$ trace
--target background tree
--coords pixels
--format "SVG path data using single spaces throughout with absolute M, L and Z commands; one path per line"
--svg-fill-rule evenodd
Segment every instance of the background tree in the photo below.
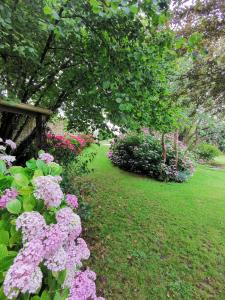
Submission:
M 167 71 L 170 67 L 175 55 L 170 52 L 172 46 L 173 36 L 171 32 L 165 25 L 167 20 L 166 1 L 141 1 L 105 1 L 91 0 L 87 1 L 61 0 L 39 0 L 34 2 L 5 0 L 0 5 L 0 27 L 1 31 L 0 66 L 0 80 L 2 97 L 6 96 L 8 100 L 29 103 L 51 109 L 55 112 L 60 106 L 64 109 L 70 120 L 70 126 L 82 131 L 89 126 L 95 128 L 103 124 L 104 116 L 117 123 L 122 124 L 129 122 L 135 126 L 135 122 L 153 124 L 157 127 L 171 123 L 174 108 L 169 97 Z M 0 135 L 18 139 L 20 133 L 29 120 L 6 113 L 2 117 L 1 122 Z M 17 153 L 25 152 L 25 145 L 33 139 L 35 132 L 35 128 L 24 142 L 18 148 Z M 164 120 L 164 116 L 168 116 L 168 120 Z M 16 121 L 17 127 L 13 126 Z
M 225 33 L 225 10 L 224 1 L 216 0 L 196 0 L 190 5 L 188 1 L 175 1 L 173 7 L 173 13 L 172 26 L 180 39 L 180 43 L 178 51 L 180 55 L 178 62 L 177 78 L 174 80 L 175 84 L 174 96 L 184 109 L 185 121 L 188 126 L 183 126 L 181 136 L 188 142 L 192 142 L 196 143 L 199 131 L 202 131 L 202 121 L 204 117 L 210 115 L 212 120 L 214 117 L 217 121 L 224 120 L 225 106 L 225 87 L 224 89 L 225 75 L 224 71 L 225 57 L 224 39 Z M 185 43 L 185 38 L 188 38 L 188 46 L 199 40 L 201 47 L 187 52 L 184 51 L 183 46 Z

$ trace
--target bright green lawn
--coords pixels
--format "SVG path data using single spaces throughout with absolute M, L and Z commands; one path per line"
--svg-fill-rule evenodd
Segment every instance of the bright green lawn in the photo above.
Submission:
M 225 170 L 216 170 L 203 166 L 198 167 L 196 172 L 188 183 L 163 183 L 128 173 L 114 167 L 106 157 L 107 148 L 101 145 L 97 156 L 92 164 L 95 169 L 94 173 L 88 176 L 96 185 L 97 191 L 93 200 L 94 210 L 92 218 L 86 225 L 92 252 L 91 268 L 97 272 L 99 280 L 98 285 L 100 292 L 105 291 L 105 298 L 114 300 L 125 299 L 155 300 L 168 299 L 225 299 Z

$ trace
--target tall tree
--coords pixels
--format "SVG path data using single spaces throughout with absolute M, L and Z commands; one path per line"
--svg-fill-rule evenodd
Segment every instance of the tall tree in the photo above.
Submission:
M 175 81 L 175 87 L 174 96 L 185 109 L 186 118 L 190 119 L 190 126 L 185 126 L 184 130 L 182 134 L 188 140 L 194 140 L 188 137 L 197 135 L 200 128 L 201 121 L 204 114 L 210 114 L 212 118 L 214 116 L 219 120 L 223 120 L 225 112 L 225 90 L 224 86 L 225 78 L 224 68 L 225 62 L 225 42 L 224 38 L 225 34 L 225 5 L 223 0 L 194 0 L 190 5 L 190 1 L 175 1 L 173 7 L 173 18 L 171 24 L 176 31 L 177 36 L 179 36 L 181 42 L 178 51 L 180 55 L 178 62 L 178 67 L 177 77 Z M 191 49 L 187 54 L 182 47 L 186 38 L 188 38 L 188 46 L 192 46 L 192 44 L 198 41 L 200 46 L 195 49 Z
M 18 101 L 48 108 L 56 111 L 60 106 L 64 109 L 70 120 L 70 126 L 81 129 L 103 125 L 104 115 L 117 123 L 124 124 L 128 121 L 132 122 L 153 123 L 160 127 L 164 122 L 171 123 L 174 107 L 170 100 L 167 75 L 167 70 L 171 68 L 174 57 L 171 51 L 173 35 L 166 25 L 167 17 L 168 1 L 135 1 L 108 1 L 92 0 L 86 1 L 64 0 L 52 0 L 22 1 L 4 0 L 0 5 L 0 43 L 0 82 L 3 98 L 6 94 L 8 100 Z M 17 129 L 12 127 L 14 115 L 4 114 L 1 121 L 0 136 L 4 136 L 6 125 L 12 138 L 25 126 L 27 119 L 17 119 Z M 32 139 L 34 130 L 28 138 Z M 24 151 L 19 147 L 18 151 Z

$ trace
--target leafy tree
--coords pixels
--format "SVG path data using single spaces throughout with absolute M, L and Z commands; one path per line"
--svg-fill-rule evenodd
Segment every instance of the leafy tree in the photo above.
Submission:
M 180 39 L 180 46 L 177 51 L 181 54 L 178 61 L 177 77 L 174 81 L 174 96 L 184 109 L 185 120 L 186 126 L 183 126 L 181 134 L 185 140 L 189 142 L 198 140 L 199 134 L 202 130 L 203 118 L 205 121 L 208 115 L 211 119 L 215 118 L 217 121 L 224 120 L 225 107 L 224 98 L 225 100 L 224 78 L 225 74 L 224 69 L 225 56 L 224 39 L 225 27 L 224 18 L 225 14 L 224 5 L 224 1 L 218 0 L 200 0 L 198 1 L 193 1 L 191 5 L 188 1 L 175 1 L 173 7 L 173 12 L 172 25 Z M 187 52 L 184 51 L 183 46 L 185 38 L 188 38 L 188 43 L 190 46 L 199 40 L 198 47 L 191 49 Z
M 129 124 L 135 127 L 137 123 L 153 125 L 158 129 L 168 130 L 167 127 L 174 122 L 174 114 L 175 108 L 169 96 L 168 73 L 172 66 L 176 54 L 172 51 L 173 41 L 173 34 L 166 24 L 168 19 L 167 12 L 168 6 L 166 1 L 108 1 L 91 0 L 87 1 L 63 0 L 38 0 L 34 2 L 5 0 L 0 5 L 0 42 L 0 81 L 2 98 L 6 96 L 8 100 L 29 103 L 51 109 L 55 112 L 60 106 L 64 109 L 70 121 L 70 126 L 82 130 L 89 126 L 93 128 L 101 126 L 104 122 L 104 116 L 118 124 Z M 0 135 L 18 139 L 22 130 L 26 125 L 29 119 L 4 113 L 1 122 Z M 24 146 L 34 138 L 35 128 L 18 149 L 18 154 L 24 152 Z M 12 126 L 16 122 L 18 128 Z

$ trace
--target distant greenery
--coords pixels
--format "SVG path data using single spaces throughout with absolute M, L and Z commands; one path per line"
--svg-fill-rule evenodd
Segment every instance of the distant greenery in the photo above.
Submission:
M 164 183 L 123 171 L 111 164 L 106 155 L 109 148 L 101 147 L 91 166 L 96 170 L 87 177 L 95 184 L 97 192 L 91 202 L 93 206 L 93 216 L 86 225 L 87 229 L 87 234 L 92 251 L 92 268 L 98 271 L 98 289 L 103 291 L 106 299 L 113 300 L 136 299 L 141 300 L 145 299 L 158 300 L 172 299 L 176 300 L 225 299 L 224 282 L 225 248 L 225 225 L 224 221 L 225 211 L 225 191 L 224 187 L 225 171 L 212 169 L 205 166 L 199 166 L 191 179 L 184 184 Z
M 166 152 L 163 159 L 163 151 L 161 141 L 152 135 L 148 135 L 132 133 L 119 138 L 113 143 L 109 153 L 109 157 L 114 164 L 125 170 L 152 177 L 162 181 L 171 181 L 182 182 L 187 180 L 191 176 L 194 171 L 194 166 L 186 147 L 178 144 L 176 150 L 174 147 L 171 140 L 167 139 L 165 148 Z
M 209 144 L 205 142 L 204 142 L 202 143 L 201 143 L 197 146 L 196 153 L 199 159 L 202 159 L 207 161 L 211 160 L 216 157 L 220 155 L 221 153 L 221 152 L 215 145 Z

